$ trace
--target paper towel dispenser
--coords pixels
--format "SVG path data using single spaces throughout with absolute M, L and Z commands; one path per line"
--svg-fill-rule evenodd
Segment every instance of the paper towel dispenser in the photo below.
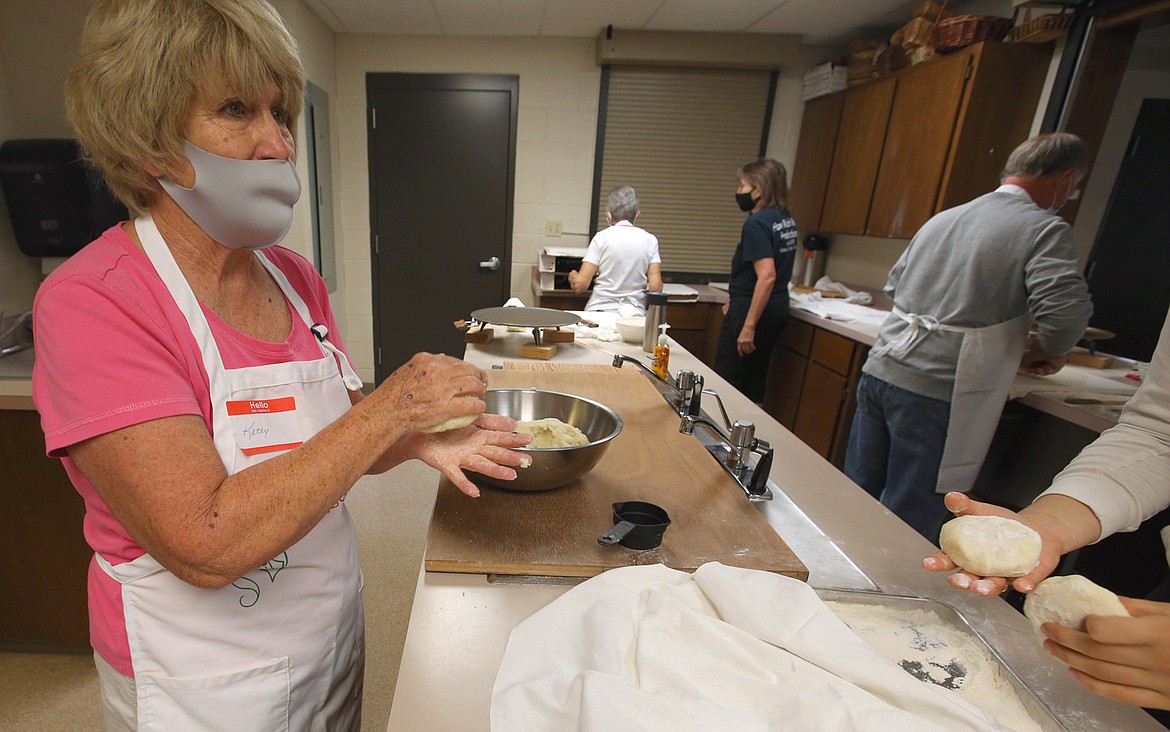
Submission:
M 0 147 L 0 181 L 18 246 L 28 256 L 68 256 L 75 253 L 111 226 L 129 217 L 127 210 L 108 190 L 97 170 L 84 163 L 78 142 L 71 139 L 23 139 L 5 141 Z

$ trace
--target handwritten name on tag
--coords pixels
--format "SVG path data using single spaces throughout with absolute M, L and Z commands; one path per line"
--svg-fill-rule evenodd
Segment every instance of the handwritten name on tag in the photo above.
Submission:
M 232 430 L 237 443 L 244 454 L 251 455 L 292 449 L 302 443 L 296 411 L 295 398 L 290 396 L 273 399 L 227 401 L 226 405 Z

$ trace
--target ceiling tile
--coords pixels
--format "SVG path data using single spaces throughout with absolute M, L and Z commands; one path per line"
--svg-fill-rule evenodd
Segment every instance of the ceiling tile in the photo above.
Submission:
M 662 0 L 548 0 L 540 33 L 547 36 L 595 37 L 608 25 L 627 30 L 642 29 L 658 7 L 662 4 Z
M 648 22 L 647 29 L 671 31 L 742 32 L 752 24 L 784 4 L 783 0 L 737 0 L 733 3 L 714 0 L 664 0 L 661 7 Z
M 546 4 L 545 0 L 493 0 L 489 3 L 482 0 L 433 0 L 445 35 L 537 36 L 541 34 L 541 24 Z
M 346 29 L 342 32 L 385 34 L 441 34 L 443 31 L 431 0 L 398 0 L 374 2 L 367 0 L 305 0 L 317 9 L 322 6 L 328 9 L 319 13 L 328 21 L 328 14 L 338 17 Z

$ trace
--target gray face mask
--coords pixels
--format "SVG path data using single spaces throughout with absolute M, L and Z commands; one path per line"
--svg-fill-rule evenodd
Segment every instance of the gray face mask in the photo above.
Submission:
M 236 249 L 260 249 L 276 244 L 285 236 L 291 226 L 293 207 L 301 194 L 301 185 L 292 160 L 241 160 L 219 156 L 185 142 L 185 152 L 195 171 L 196 179 L 192 188 L 187 189 L 164 177 L 158 179 L 164 189 L 188 216 L 210 236 L 226 247 Z

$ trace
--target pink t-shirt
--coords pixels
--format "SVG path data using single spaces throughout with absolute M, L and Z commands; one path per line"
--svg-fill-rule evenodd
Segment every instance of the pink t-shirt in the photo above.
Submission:
M 85 503 L 84 535 L 90 547 L 114 565 L 134 560 L 146 552 L 127 533 L 68 455 L 67 447 L 92 437 L 155 419 L 181 415 L 201 415 L 210 433 L 212 416 L 207 374 L 196 342 L 183 315 L 148 258 L 120 227 L 115 225 L 53 272 L 40 287 L 34 302 L 36 356 L 32 381 L 33 400 L 40 414 L 49 456 L 61 458 L 67 473 Z M 226 369 L 321 358 L 322 352 L 314 336 L 289 304 L 293 327 L 285 343 L 270 343 L 247 337 L 203 307 Z M 91 561 L 88 580 L 91 645 L 110 665 L 127 676 L 133 676 L 119 584 Z M 344 350 L 329 302 L 327 288 L 310 263 L 289 250 L 276 245 L 264 252 L 279 268 L 305 302 L 315 323 L 325 323 L 331 343 Z

